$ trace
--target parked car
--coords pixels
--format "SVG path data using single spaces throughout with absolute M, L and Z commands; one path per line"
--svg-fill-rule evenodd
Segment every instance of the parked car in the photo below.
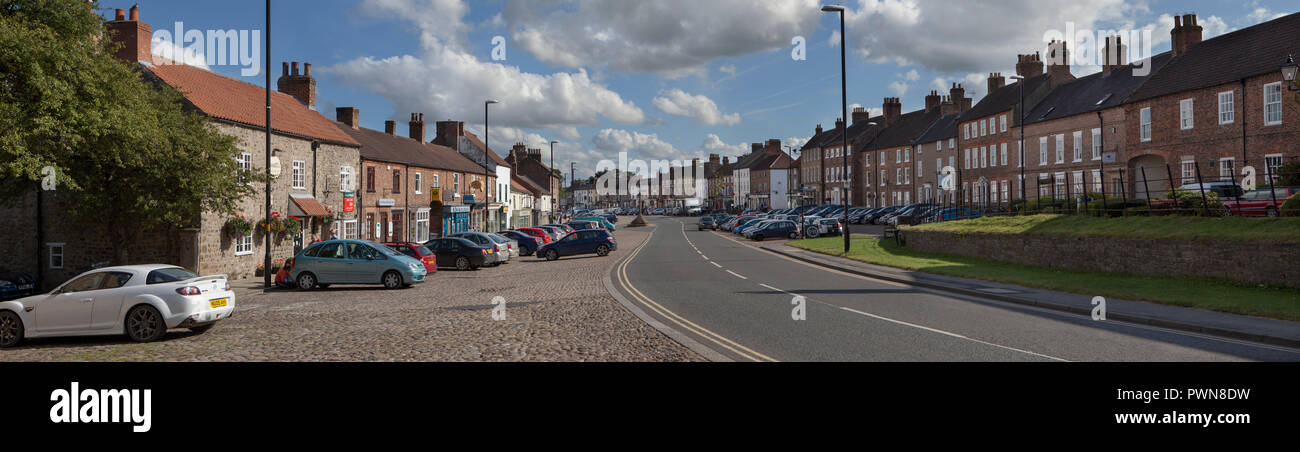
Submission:
M 424 243 L 424 247 L 434 253 L 437 266 L 455 268 L 462 271 L 469 270 L 476 270 L 481 267 L 492 264 L 498 259 L 498 255 L 494 250 L 494 246 L 481 245 L 464 238 L 450 237 L 434 239 Z
M 409 257 L 420 261 L 424 266 L 426 270 L 426 275 L 435 273 L 437 270 L 436 257 L 433 252 L 422 244 L 416 243 L 385 243 L 384 245 Z M 285 266 L 290 266 L 287 262 Z
M 513 254 L 506 246 L 494 239 L 488 234 L 477 232 L 456 233 L 448 237 L 461 238 L 467 239 L 480 246 L 490 247 L 496 258 L 486 265 L 489 266 L 497 266 L 508 263 Z
M 799 227 L 795 222 L 786 220 L 774 220 L 752 229 L 746 232 L 746 236 L 756 241 L 762 241 L 768 238 L 781 237 L 792 239 L 798 238 L 799 234 Z
M 24 339 L 60 336 L 125 335 L 136 343 L 160 340 L 170 328 L 186 328 L 197 333 L 205 332 L 221 320 L 228 318 L 235 309 L 235 296 L 225 275 L 200 277 L 189 271 L 176 266 L 155 264 L 110 267 L 93 270 L 79 275 L 50 292 L 0 303 L 0 348 L 16 346 Z
M 352 240 L 335 240 L 316 243 L 295 256 L 292 274 L 300 290 L 311 290 L 318 287 L 326 288 L 334 284 L 381 284 L 388 289 L 397 289 L 423 282 L 427 274 L 424 263 L 376 242 Z
M 583 221 L 580 220 L 567 223 L 573 230 L 569 233 L 575 232 L 580 230 L 597 229 L 604 229 L 598 223 L 591 221 Z
M 980 218 L 984 216 L 982 213 L 968 208 L 954 207 L 949 208 L 935 209 L 926 217 L 927 220 L 933 222 L 951 221 Z
M 765 224 L 775 220 L 757 219 L 736 228 L 733 232 L 734 234 L 744 236 L 744 233 L 752 228 L 761 227 Z
M 1217 182 L 1206 182 L 1202 184 L 1187 184 L 1179 187 L 1178 189 L 1193 192 L 1199 193 L 1203 185 L 1206 193 L 1215 193 L 1221 201 L 1230 198 L 1235 198 L 1244 195 L 1244 189 L 1234 182 L 1222 181 Z
M 559 241 L 543 246 L 538 250 L 538 255 L 549 261 L 555 261 L 561 257 L 588 254 L 595 254 L 599 256 L 606 256 L 611 252 L 617 250 L 617 242 L 613 235 L 602 229 L 587 229 L 570 234 Z
M 510 230 L 500 232 L 499 234 L 518 243 L 519 255 L 526 256 L 532 255 L 542 244 L 539 239 L 519 231 Z
M 698 230 L 701 231 L 708 229 L 716 231 L 718 227 L 716 223 L 714 218 L 710 217 L 702 217 L 698 223 Z
M 613 232 L 617 229 L 615 225 L 603 217 L 580 217 L 574 219 L 577 221 L 589 221 L 594 222 L 598 224 L 610 232 Z
M 841 223 L 839 219 L 833 218 L 824 218 L 816 220 L 815 226 L 818 230 L 819 236 L 838 236 L 841 232 Z
M 1291 196 L 1300 192 L 1300 187 L 1277 187 L 1273 188 L 1262 188 L 1243 194 L 1239 200 L 1235 198 L 1225 199 L 1223 203 L 1230 215 L 1249 216 L 1260 216 L 1275 217 L 1279 216 L 1280 206 Z
M 504 246 L 505 248 L 510 254 L 510 259 L 518 258 L 522 253 L 522 249 L 517 241 L 511 238 L 504 236 L 499 233 L 488 233 L 487 236 L 499 245 Z
M 15 272 L 0 272 L 0 301 L 20 298 L 33 295 L 35 294 L 35 288 L 34 279 L 28 275 Z
M 554 240 L 550 234 L 543 229 L 534 227 L 535 228 L 523 228 L 515 229 L 519 232 L 527 235 L 541 241 L 541 244 L 549 243 Z

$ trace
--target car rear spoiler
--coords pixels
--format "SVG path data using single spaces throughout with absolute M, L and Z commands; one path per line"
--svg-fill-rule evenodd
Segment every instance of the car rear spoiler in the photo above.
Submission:
M 196 282 L 198 281 L 215 279 L 226 280 L 228 281 L 228 275 L 222 274 L 218 275 L 211 275 L 198 277 L 183 281 L 181 282 L 186 283 Z

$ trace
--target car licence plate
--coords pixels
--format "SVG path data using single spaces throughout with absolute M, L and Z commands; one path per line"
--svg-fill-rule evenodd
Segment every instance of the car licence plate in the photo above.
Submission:
M 219 299 L 214 299 L 210 301 L 210 308 L 218 308 L 227 306 L 229 300 L 225 298 L 221 298 Z

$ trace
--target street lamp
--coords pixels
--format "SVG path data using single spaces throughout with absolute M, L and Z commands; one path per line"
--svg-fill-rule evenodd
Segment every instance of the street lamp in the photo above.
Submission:
M 1019 75 L 1015 75 L 1010 77 L 1018 81 L 1020 96 L 1020 104 L 1018 117 L 1020 130 L 1019 145 L 1019 163 L 1021 170 L 1020 185 L 1021 199 L 1025 204 L 1026 212 L 1028 207 L 1025 183 L 1026 179 L 1025 170 L 1026 172 L 1025 157 L 1024 134 L 1025 121 L 1028 116 L 1024 110 L 1024 77 Z M 1104 173 L 1100 176 L 1104 178 Z
M 484 107 L 485 115 L 484 145 L 483 154 L 483 164 L 485 171 L 485 177 L 483 185 L 484 189 L 484 228 L 483 232 L 486 233 L 490 230 L 489 224 L 488 199 L 488 191 L 487 182 L 490 177 L 489 172 L 488 160 L 490 134 L 488 110 L 490 105 L 500 103 L 496 100 L 487 100 Z
M 1294 86 L 1297 79 L 1297 73 L 1300 69 L 1300 65 L 1297 65 L 1292 55 L 1289 54 L 1286 61 L 1280 68 L 1283 78 L 1287 83 L 1288 90 L 1293 91 L 1300 91 L 1300 86 Z
M 555 167 L 554 164 L 554 145 L 559 142 L 552 140 L 550 143 L 550 169 L 552 173 L 548 175 L 548 185 L 553 180 Z M 554 222 L 556 213 L 558 210 L 558 193 L 555 193 L 555 187 L 551 187 L 553 206 L 551 214 L 551 221 Z
M 848 145 L 847 130 L 848 126 L 847 97 L 845 31 L 844 7 L 839 5 L 826 5 L 821 8 L 821 12 L 833 12 L 838 14 L 840 21 L 841 74 L 842 90 L 842 118 L 845 124 L 842 143 L 843 163 L 845 179 L 850 187 L 852 174 L 848 167 Z M 844 197 L 843 227 L 844 243 L 844 253 L 848 254 L 850 250 L 850 239 L 848 229 L 848 220 L 849 198 L 846 193 Z
M 265 183 L 265 217 L 269 223 L 272 215 L 271 184 L 271 170 L 272 140 L 271 73 L 270 69 L 272 64 L 271 51 L 271 0 L 266 0 L 266 10 L 265 69 L 266 84 L 265 89 L 266 116 L 265 131 L 265 165 L 264 169 L 267 179 Z M 264 271 L 264 287 L 268 289 L 272 288 L 271 240 L 269 231 L 264 232 L 264 261 L 263 265 Z

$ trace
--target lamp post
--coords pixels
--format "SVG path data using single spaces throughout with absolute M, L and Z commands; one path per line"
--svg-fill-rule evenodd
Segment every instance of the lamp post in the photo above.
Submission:
M 1018 81 L 1020 98 L 1018 118 L 1020 131 L 1019 144 L 1019 159 L 1018 163 L 1021 169 L 1020 185 L 1021 199 L 1025 204 L 1026 212 L 1028 207 L 1025 183 L 1026 179 L 1025 151 L 1024 146 L 1024 129 L 1027 116 L 1024 110 L 1024 77 L 1019 75 L 1015 75 L 1010 77 Z
M 553 180 L 554 178 L 554 145 L 558 143 L 558 141 L 551 140 L 550 143 L 550 166 L 548 169 L 553 172 L 548 177 L 548 181 Z M 558 207 L 559 202 L 555 187 L 552 187 L 552 196 L 553 206 L 551 216 L 551 222 L 555 222 L 555 217 Z
M 848 140 L 847 133 L 848 123 L 847 98 L 846 61 L 844 7 L 839 5 L 826 5 L 821 8 L 821 12 L 833 12 L 838 14 L 840 21 L 841 74 L 842 90 L 842 116 L 845 126 L 842 142 L 843 163 L 845 180 L 850 182 L 848 186 L 851 186 L 851 172 L 848 167 Z M 848 254 L 850 250 L 850 235 L 848 229 L 848 219 L 849 199 L 845 192 L 843 219 L 844 253 Z
M 272 111 L 271 106 L 271 27 L 271 1 L 266 0 L 266 23 L 265 76 L 266 80 L 265 93 L 266 114 L 265 133 L 265 171 L 267 179 L 265 185 L 265 217 L 268 224 L 271 217 L 271 165 L 272 143 L 271 135 L 272 131 L 271 122 Z M 264 286 L 268 289 L 272 287 L 271 266 L 271 244 L 270 231 L 265 231 L 264 236 Z
M 489 172 L 490 171 L 488 154 L 490 150 L 489 144 L 490 140 L 489 111 L 489 105 L 500 103 L 496 100 L 488 100 L 484 102 L 485 121 L 483 159 L 483 165 L 485 170 L 484 189 L 484 198 L 483 202 L 484 206 L 484 233 L 489 232 L 488 189 L 487 183 L 490 177 Z

